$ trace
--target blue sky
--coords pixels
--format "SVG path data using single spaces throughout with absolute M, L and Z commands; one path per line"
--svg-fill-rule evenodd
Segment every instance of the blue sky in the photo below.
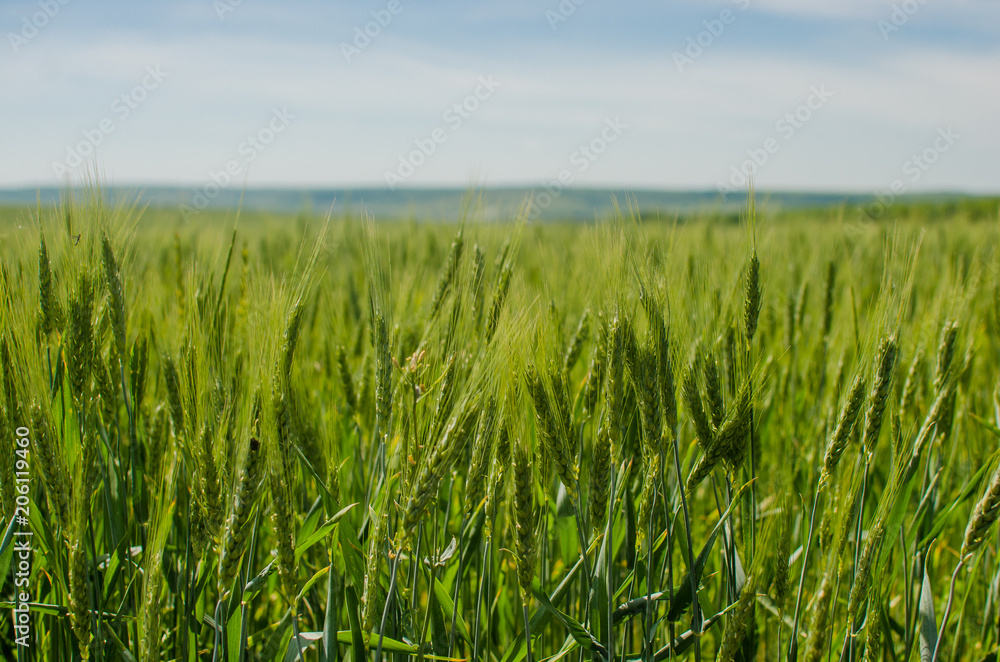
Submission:
M 571 185 L 682 189 L 736 189 L 751 170 L 760 189 L 873 192 L 882 190 L 1000 192 L 1000 2 L 747 0 L 612 3 L 606 0 L 556 0 L 492 2 L 373 0 L 353 3 L 196 0 L 188 2 L 116 3 L 97 0 L 5 0 L 0 6 L 0 91 L 0 187 L 75 183 L 95 169 L 107 180 L 126 185 L 343 186 L 537 185 L 560 178 Z

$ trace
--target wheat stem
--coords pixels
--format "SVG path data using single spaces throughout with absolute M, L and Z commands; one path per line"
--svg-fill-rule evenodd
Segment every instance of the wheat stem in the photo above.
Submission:
M 672 430 L 672 446 L 678 489 L 680 496 L 684 519 L 686 539 L 686 548 L 692 597 L 692 620 L 691 631 L 697 636 L 701 636 L 703 624 L 701 618 L 696 582 L 692 571 L 694 567 L 694 551 L 689 510 L 685 491 L 682 486 L 683 480 L 681 462 L 676 435 Z M 700 647 L 696 645 L 695 650 L 696 661 L 700 660 Z
M 948 599 L 943 614 L 942 612 L 941 622 L 934 650 L 930 662 L 936 662 L 939 654 L 953 602 L 958 574 L 964 565 L 967 557 L 964 557 L 959 560 L 951 577 Z
M 458 614 L 458 607 L 461 597 L 460 592 L 462 580 L 464 553 L 463 555 L 464 539 L 463 534 L 468 520 L 467 515 L 464 511 L 459 529 L 458 564 L 457 572 L 455 576 L 455 588 L 453 594 L 453 609 L 451 617 L 451 622 L 448 651 L 448 657 L 451 658 L 454 648 L 457 618 Z
M 533 662 L 533 658 L 531 644 L 530 622 L 528 612 L 528 598 L 526 594 L 523 599 L 522 609 L 525 632 L 525 638 L 527 649 L 527 656 L 526 658 L 527 662 Z
M 815 521 L 815 517 L 821 490 L 818 487 L 815 493 L 810 516 L 810 521 L 804 550 L 801 560 L 802 568 L 800 572 L 800 579 L 798 585 L 795 608 L 793 618 L 793 624 L 791 629 L 789 649 L 787 656 L 788 661 L 797 659 L 798 641 L 798 628 L 803 591 L 807 566 L 807 562 L 813 536 Z
M 401 550 L 396 550 L 390 574 L 390 584 L 388 589 L 388 593 L 381 618 L 379 629 L 379 635 L 376 652 L 375 660 L 378 661 L 382 659 L 381 655 L 384 639 L 384 634 L 389 612 L 395 595 L 395 589 L 399 562 L 401 555 Z

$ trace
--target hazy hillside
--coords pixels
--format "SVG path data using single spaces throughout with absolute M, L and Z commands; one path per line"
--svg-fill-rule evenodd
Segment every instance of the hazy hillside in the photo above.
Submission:
M 175 208 L 192 215 L 203 209 L 235 208 L 241 201 L 245 209 L 290 213 L 305 211 L 323 213 L 331 209 L 337 214 L 359 214 L 364 208 L 377 218 L 413 217 L 430 220 L 448 220 L 458 218 L 471 196 L 469 190 L 456 188 L 424 189 L 412 188 L 391 190 L 387 188 L 331 189 L 224 189 L 220 191 L 175 187 L 122 188 L 114 189 L 117 195 L 140 197 L 141 201 L 154 207 Z M 736 213 L 745 203 L 743 197 L 730 195 L 725 199 L 712 190 L 692 191 L 605 189 L 565 189 L 553 192 L 542 188 L 490 188 L 481 193 L 480 219 L 511 217 L 530 196 L 535 201 L 530 213 L 532 218 L 542 220 L 589 220 L 611 214 L 615 198 L 625 208 L 630 197 L 642 215 L 672 217 L 676 215 Z M 830 207 L 844 204 L 850 206 L 867 205 L 876 201 L 870 194 L 775 192 L 758 192 L 759 205 L 769 211 Z M 63 190 L 56 188 L 0 190 L 0 204 L 12 205 L 33 204 L 38 200 L 46 203 L 58 200 Z M 961 200 L 970 196 L 942 193 L 933 195 L 903 196 L 898 200 L 907 202 Z

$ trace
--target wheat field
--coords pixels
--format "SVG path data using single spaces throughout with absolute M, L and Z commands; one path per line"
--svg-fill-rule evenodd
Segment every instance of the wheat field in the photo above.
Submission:
M 0 652 L 5 660 L 267 661 L 400 660 L 995 660 L 1000 639 L 1000 562 L 995 521 L 1000 513 L 1000 264 L 998 211 L 896 209 L 875 223 L 841 209 L 800 217 L 763 214 L 750 198 L 739 219 L 649 220 L 624 207 L 612 218 L 587 224 L 484 222 L 473 196 L 458 223 L 221 214 L 185 222 L 176 214 L 109 201 L 95 188 L 55 206 L 3 214 L 0 333 L 0 506 Z

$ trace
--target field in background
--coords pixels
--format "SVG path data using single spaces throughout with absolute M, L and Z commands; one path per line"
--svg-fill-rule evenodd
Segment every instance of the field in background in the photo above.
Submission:
M 90 193 L 54 210 L 0 209 L 2 248 L 0 503 L 2 512 L 0 607 L 8 614 L 17 606 L 15 532 L 33 531 L 28 580 L 30 641 L 35 659 L 252 660 L 470 659 L 515 662 L 524 659 L 913 659 L 994 659 L 1000 639 L 1000 566 L 994 522 L 999 512 L 1000 211 L 994 202 L 928 202 L 864 216 L 849 208 L 650 222 L 623 212 L 597 224 L 485 222 L 471 203 L 458 224 L 435 224 L 274 214 L 206 212 L 185 223 L 177 211 L 109 206 Z M 28 522 L 19 522 L 17 470 L 30 472 Z M 14 618 L 0 620 L 0 654 L 14 660 Z
M 382 221 L 389 219 L 456 222 L 462 215 L 470 196 L 470 189 L 446 188 L 267 189 L 263 188 L 219 187 L 210 182 L 200 188 L 156 187 L 103 189 L 106 197 L 139 203 L 193 221 L 199 217 L 218 218 L 241 206 L 244 211 L 285 217 L 300 214 L 355 218 L 367 213 Z M 517 187 L 491 187 L 474 191 L 479 200 L 477 218 L 482 221 L 503 221 L 519 214 L 527 198 L 533 202 L 524 214 L 532 221 L 592 221 L 614 217 L 616 200 L 623 206 L 633 206 L 641 217 L 652 220 L 693 220 L 720 219 L 736 222 L 745 207 L 745 196 L 709 190 L 644 190 L 550 186 L 537 188 Z M 896 195 L 887 191 L 868 193 L 834 193 L 770 191 L 757 193 L 758 208 L 769 217 L 806 217 L 828 219 L 839 215 L 853 221 L 860 213 L 870 220 L 885 221 L 914 216 L 922 220 L 958 217 L 979 220 L 995 218 L 1000 198 L 946 192 Z M 31 189 L 0 189 L 0 208 L 58 204 L 68 191 L 50 187 Z

